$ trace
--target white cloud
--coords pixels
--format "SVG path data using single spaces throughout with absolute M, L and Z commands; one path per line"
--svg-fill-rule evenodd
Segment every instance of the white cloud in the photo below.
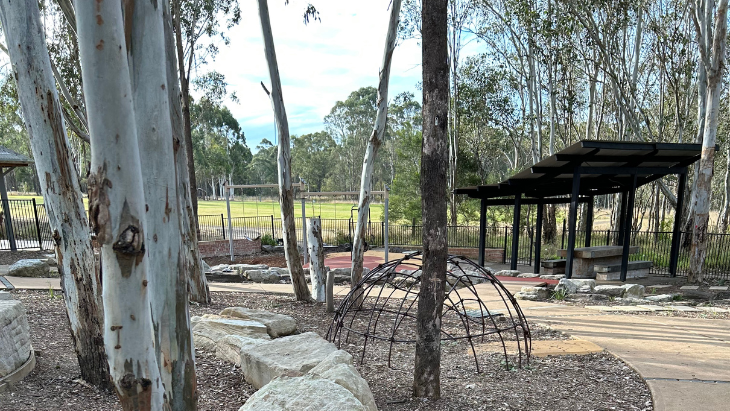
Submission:
M 377 86 L 388 20 L 390 0 L 355 1 L 317 0 L 315 4 L 320 13 L 321 22 L 303 23 L 302 14 L 305 1 L 295 0 L 285 7 L 283 0 L 270 0 L 269 4 L 272 27 L 291 135 L 321 130 L 323 118 L 338 100 L 343 100 L 353 91 L 364 86 Z M 228 90 L 235 91 L 239 98 L 239 103 L 226 103 L 241 124 L 250 147 L 254 148 L 263 137 L 273 141 L 273 116 L 269 100 L 259 84 L 262 80 L 270 90 L 268 71 L 265 59 L 256 1 L 241 1 L 242 21 L 228 33 L 231 41 L 229 46 L 222 46 L 216 60 L 201 70 L 214 69 L 224 74 L 230 85 Z M 394 96 L 401 91 L 412 91 L 420 98 L 414 87 L 421 77 L 421 49 L 415 41 L 406 41 L 395 50 L 392 64 L 390 94 Z

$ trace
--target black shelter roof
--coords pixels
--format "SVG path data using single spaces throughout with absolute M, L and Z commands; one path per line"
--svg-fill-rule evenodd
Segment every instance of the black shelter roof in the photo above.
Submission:
M 459 188 L 455 190 L 455 194 L 465 194 L 473 198 L 488 198 L 509 197 L 521 194 L 526 197 L 541 198 L 572 194 L 574 173 L 578 172 L 580 176 L 580 194 L 588 196 L 617 193 L 630 190 L 636 174 L 636 187 L 647 184 L 667 175 L 685 173 L 687 167 L 700 158 L 701 144 L 625 142 L 609 141 L 589 141 L 585 140 L 576 143 L 497 184 Z

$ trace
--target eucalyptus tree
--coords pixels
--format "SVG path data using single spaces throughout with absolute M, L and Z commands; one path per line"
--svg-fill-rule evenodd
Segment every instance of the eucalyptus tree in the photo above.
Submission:
M 89 228 L 81 196 L 77 174 L 69 155 L 69 145 L 59 99 L 54 80 L 43 27 L 37 2 L 3 0 L 0 4 L 0 15 L 17 83 L 18 97 L 23 108 L 23 115 L 41 185 L 54 241 L 71 334 L 83 379 L 98 387 L 105 388 L 109 387 L 107 360 L 102 339 L 105 321 L 102 315 L 101 285 L 98 281 Z
M 197 192 L 197 182 L 195 174 L 194 149 L 191 131 L 190 82 L 194 71 L 216 57 L 219 50 L 219 40 L 227 45 L 230 40 L 221 28 L 230 29 L 240 22 L 241 14 L 237 0 L 171 0 L 170 5 L 172 13 L 180 85 L 184 132 L 184 140 L 186 151 L 191 192 Z M 197 195 L 192 195 L 193 214 L 197 217 Z
M 368 141 L 363 161 L 358 208 L 358 214 L 352 250 L 351 284 L 353 288 L 358 286 L 362 276 L 363 266 L 365 236 L 370 208 L 373 172 L 376 157 L 381 146 L 384 142 L 388 109 L 388 91 L 390 72 L 393 54 L 396 45 L 398 24 L 401 5 L 401 0 L 394 0 L 391 5 L 391 10 L 385 44 L 383 58 L 380 69 L 377 104 L 377 114 L 372 132 Z
M 413 390 L 414 396 L 440 398 L 441 326 L 442 309 L 446 282 L 447 256 L 447 207 L 443 199 L 447 195 L 448 147 L 449 79 L 447 31 L 448 0 L 424 1 L 421 14 L 423 98 L 423 139 L 421 159 L 421 183 L 423 226 L 423 264 L 417 311 L 415 361 Z
M 696 183 L 692 195 L 692 201 L 694 208 L 692 242 L 690 253 L 690 270 L 688 278 L 689 282 L 701 282 L 704 276 L 703 267 L 707 251 L 707 232 L 709 224 L 710 200 L 712 189 L 712 181 L 718 124 L 718 119 L 723 76 L 725 72 L 728 0 L 720 0 L 715 7 L 715 1 L 700 1 L 692 4 L 692 18 L 695 24 L 700 58 L 700 81 L 702 81 L 702 70 L 706 75 L 707 95 L 705 105 L 706 111 L 704 121 L 701 125 L 702 137 L 702 150 L 696 177 Z M 714 25 L 712 17 L 714 13 Z
M 76 3 L 80 55 L 91 139 L 92 168 L 89 178 L 89 211 L 92 227 L 101 248 L 100 259 L 103 278 L 104 318 L 104 340 L 109 361 L 111 378 L 124 409 L 129 410 L 139 409 L 162 410 L 164 401 L 159 368 L 156 358 L 153 337 L 151 300 L 147 265 L 145 259 L 145 200 L 136 125 L 133 95 L 127 56 L 128 47 L 122 10 L 118 3 L 110 2 L 96 3 L 81 1 Z M 154 88 L 160 89 L 164 82 Z
M 266 58 L 271 82 L 271 98 L 273 102 L 278 136 L 279 140 L 277 161 L 278 167 L 278 173 L 279 199 L 283 232 L 284 250 L 296 299 L 307 301 L 311 300 L 311 294 L 307 285 L 297 245 L 294 215 L 294 197 L 291 172 L 290 140 L 288 122 L 284 104 L 281 83 L 271 27 L 267 0 L 258 0 L 258 5 Z

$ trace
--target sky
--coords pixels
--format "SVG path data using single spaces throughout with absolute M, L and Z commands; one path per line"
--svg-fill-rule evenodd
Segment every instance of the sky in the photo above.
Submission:
M 323 118 L 338 101 L 345 100 L 350 93 L 361 87 L 377 87 L 388 22 L 390 0 L 355 1 L 351 0 L 316 0 L 315 5 L 319 11 L 321 20 L 304 24 L 302 16 L 307 0 L 292 0 L 286 7 L 283 0 L 270 0 L 269 4 L 272 29 L 291 135 L 298 135 L 323 130 Z M 270 101 L 260 85 L 261 80 L 271 91 L 256 1 L 240 1 L 242 16 L 240 24 L 229 31 L 230 45 L 220 45 L 220 52 L 214 61 L 198 69 L 198 75 L 214 69 L 226 76 L 229 92 L 235 92 L 240 102 L 225 101 L 226 105 L 238 120 L 245 134 L 248 145 L 253 151 L 263 138 L 274 141 L 274 120 Z M 393 57 L 389 89 L 389 99 L 404 91 L 412 91 L 420 102 L 421 96 L 415 85 L 421 81 L 421 49 L 417 40 L 409 40 L 398 44 Z

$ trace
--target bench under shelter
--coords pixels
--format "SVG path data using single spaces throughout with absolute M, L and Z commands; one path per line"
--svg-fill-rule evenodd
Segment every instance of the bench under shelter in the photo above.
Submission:
M 636 190 L 643 185 L 651 183 L 667 175 L 678 175 L 678 187 L 676 197 L 677 209 L 681 210 L 683 206 L 688 167 L 700 159 L 701 144 L 610 141 L 596 141 L 582 140 L 496 184 L 459 188 L 453 192 L 480 200 L 479 247 L 479 264 L 484 266 L 484 256 L 487 207 L 491 205 L 510 205 L 514 207 L 513 220 L 513 233 L 519 232 L 520 212 L 522 205 L 537 204 L 536 223 L 537 227 L 534 248 L 536 274 L 540 271 L 543 204 L 570 204 L 568 219 L 568 241 L 565 259 L 565 273 L 567 278 L 571 278 L 576 250 L 576 223 L 579 204 L 587 203 L 585 247 L 591 247 L 591 234 L 593 222 L 594 196 L 621 193 L 618 242 L 622 248 L 619 279 L 625 282 L 630 268 L 629 260 L 631 232 Z M 669 268 L 670 276 L 676 276 L 680 241 L 681 218 L 674 218 Z M 511 247 L 511 269 L 516 271 L 519 246 L 519 235 L 513 235 Z M 600 268 L 608 272 L 617 272 L 618 266 L 609 268 Z

